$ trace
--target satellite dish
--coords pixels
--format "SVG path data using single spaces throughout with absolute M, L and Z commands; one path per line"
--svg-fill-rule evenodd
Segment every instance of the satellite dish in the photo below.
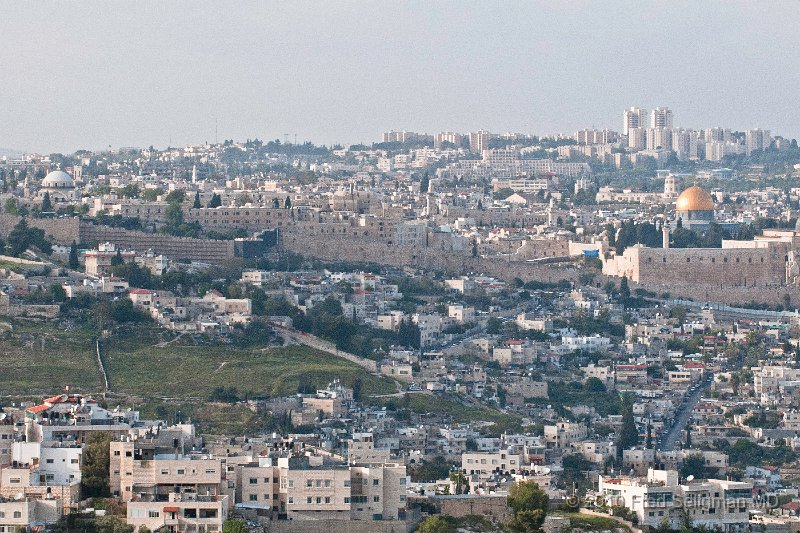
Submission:
M 690 482 L 694 480 L 695 476 L 693 475 L 689 475 L 687 478 L 687 482 Z

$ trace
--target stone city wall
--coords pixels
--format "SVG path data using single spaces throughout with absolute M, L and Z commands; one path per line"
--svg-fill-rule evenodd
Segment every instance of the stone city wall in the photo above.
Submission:
M 786 261 L 784 251 L 774 247 L 767 248 L 707 249 L 675 249 L 639 248 L 638 268 L 639 272 L 638 281 L 644 283 L 709 285 L 721 288 L 730 287 L 779 287 L 785 284 Z
M 324 519 L 322 520 L 273 520 L 265 523 L 267 533 L 400 533 L 413 531 L 417 523 L 416 521 L 369 521 Z
M 723 287 L 689 283 L 675 284 L 648 282 L 646 283 L 630 283 L 631 289 L 641 288 L 654 292 L 659 296 L 664 293 L 669 293 L 671 298 L 690 299 L 699 303 L 709 302 L 720 303 L 735 306 L 746 306 L 753 303 L 775 306 L 785 306 L 787 294 L 789 297 L 790 309 L 800 308 L 800 288 L 792 287 Z
M 546 265 L 492 258 L 471 257 L 466 251 L 452 251 L 435 247 L 391 245 L 384 242 L 370 241 L 338 235 L 313 235 L 284 231 L 281 237 L 281 248 L 310 257 L 330 261 L 367 262 L 397 267 L 408 267 L 447 272 L 453 274 L 485 274 L 509 281 L 517 277 L 525 281 L 533 280 L 552 283 L 564 280 L 577 280 L 581 272 L 571 264 L 565 265 Z
M 85 223 L 80 224 L 80 237 L 79 242 L 84 245 L 93 245 L 104 242 L 112 242 L 122 248 L 142 252 L 152 249 L 154 253 L 164 255 L 174 260 L 179 259 L 187 259 L 211 263 L 220 263 L 234 256 L 234 241 L 230 241 L 184 238 L 165 235 L 148 233 Z
M 49 240 L 58 244 L 68 245 L 79 239 L 79 230 L 80 220 L 76 217 L 66 218 L 43 219 L 28 217 L 27 219 L 29 226 L 41 229 L 45 231 L 45 235 Z M 8 234 L 20 220 L 19 216 L 4 213 L 0 215 L 0 236 L 6 237 Z
M 474 516 L 475 515 L 482 516 L 491 521 L 504 523 L 510 519 L 512 515 L 505 496 L 482 496 L 467 495 L 463 496 L 449 497 L 445 496 L 432 498 L 440 513 L 446 515 L 456 517 Z

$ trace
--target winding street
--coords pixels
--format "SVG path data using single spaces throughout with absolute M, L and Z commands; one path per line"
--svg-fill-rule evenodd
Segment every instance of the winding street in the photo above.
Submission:
M 683 431 L 692 415 L 695 406 L 700 399 L 704 390 L 708 388 L 713 381 L 713 374 L 709 373 L 698 384 L 695 391 L 686 396 L 683 402 L 676 412 L 675 417 L 671 426 L 663 435 L 659 440 L 656 449 L 664 451 L 672 451 L 677 448 L 676 441 L 682 445 L 681 439 Z

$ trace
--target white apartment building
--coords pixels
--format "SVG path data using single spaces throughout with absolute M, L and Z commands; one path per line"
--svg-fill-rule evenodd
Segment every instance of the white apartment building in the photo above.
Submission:
M 127 501 L 127 511 L 126 522 L 137 530 L 143 526 L 152 531 L 165 527 L 175 533 L 218 532 L 222 530 L 223 524 L 228 519 L 229 499 L 228 495 L 202 495 L 194 493 L 170 493 L 167 501 Z
M 544 436 L 547 449 L 564 449 L 569 448 L 575 442 L 585 439 L 587 435 L 587 428 L 584 424 L 561 421 L 553 425 L 544 425 Z
M 772 140 L 769 130 L 764 130 L 760 129 L 750 129 L 745 132 L 746 137 L 745 140 L 745 153 L 749 156 L 753 151 L 760 150 L 764 150 L 770 147 Z
M 631 129 L 645 128 L 647 124 L 647 114 L 646 110 L 636 107 L 631 107 L 623 111 L 623 135 L 629 136 Z
M 679 484 L 677 470 L 656 470 L 650 469 L 646 478 L 616 477 L 599 476 L 598 492 L 606 498 L 608 505 L 623 505 L 637 514 L 639 525 L 656 528 L 666 520 L 674 530 L 678 528 L 682 519 L 687 514 L 695 526 L 705 526 L 709 528 L 727 532 L 748 531 L 749 509 L 753 504 L 752 483 L 717 480 L 700 480 Z
M 673 127 L 673 113 L 669 108 L 663 107 L 657 107 L 650 112 L 650 128 L 671 130 Z
M 475 308 L 458 304 L 456 305 L 448 305 L 448 317 L 460 324 L 464 324 L 474 322 L 475 318 Z
M 462 468 L 468 474 L 477 474 L 483 477 L 488 477 L 494 472 L 519 472 L 524 465 L 523 456 L 517 452 L 515 448 L 509 448 L 495 452 L 466 452 L 462 454 L 461 462 Z

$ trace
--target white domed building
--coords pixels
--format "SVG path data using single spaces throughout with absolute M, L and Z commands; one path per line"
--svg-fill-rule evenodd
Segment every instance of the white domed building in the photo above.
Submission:
M 56 170 L 47 174 L 40 184 L 39 196 L 44 196 L 45 193 L 49 193 L 52 202 L 67 202 L 76 199 L 75 183 L 71 176 L 62 170 Z

